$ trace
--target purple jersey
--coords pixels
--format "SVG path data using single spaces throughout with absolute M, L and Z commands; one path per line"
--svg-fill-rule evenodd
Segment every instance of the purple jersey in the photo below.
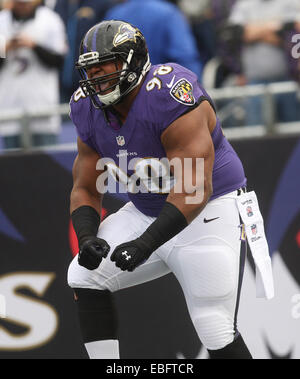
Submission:
M 206 100 L 212 103 L 211 99 L 198 82 L 196 75 L 178 64 L 169 63 L 153 66 L 147 75 L 143 84 L 133 103 L 125 123 L 120 127 L 115 116 L 108 112 L 109 124 L 104 117 L 104 113 L 93 106 L 89 97 L 85 97 L 80 88 L 72 97 L 70 105 L 71 109 L 70 116 L 76 127 L 78 134 L 82 141 L 98 152 L 101 157 L 109 158 L 117 167 L 121 155 L 135 158 L 136 166 L 127 167 L 127 176 L 130 177 L 137 172 L 137 165 L 144 162 L 144 172 L 150 157 L 157 160 L 164 158 L 166 154 L 160 138 L 163 131 L 179 117 L 198 106 L 201 102 Z M 210 200 L 214 199 L 246 185 L 246 180 L 242 164 L 232 147 L 223 135 L 219 121 L 218 120 L 212 136 L 215 152 L 215 159 L 213 171 L 213 194 Z M 167 197 L 167 193 L 143 191 L 138 192 L 128 191 L 129 198 L 142 213 L 151 216 L 157 216 L 162 208 Z

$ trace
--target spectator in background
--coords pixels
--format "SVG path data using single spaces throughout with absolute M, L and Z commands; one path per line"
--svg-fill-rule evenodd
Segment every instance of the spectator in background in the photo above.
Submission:
M 192 32 L 189 24 L 182 12 L 174 5 L 164 0 L 125 0 L 123 4 L 118 5 L 110 10 L 106 15 L 106 19 L 124 20 L 138 27 L 142 32 L 147 40 L 151 61 L 154 64 L 170 62 L 174 62 L 184 66 L 194 72 L 201 79 L 202 66 L 195 39 Z
M 197 0 L 179 0 L 178 5 L 179 7 L 188 19 L 191 25 L 192 31 L 195 37 L 198 49 L 201 55 L 202 60 L 205 65 L 215 54 L 216 50 L 215 25 L 211 16 L 210 7 L 210 0 L 205 0 L 201 1 Z
M 242 72 L 245 77 L 245 82 L 249 84 L 264 84 L 291 80 L 289 65 L 284 47 L 284 41 L 282 37 L 282 32 L 287 24 L 294 23 L 300 19 L 300 0 L 240 0 L 236 4 L 232 11 L 229 22 L 233 25 L 240 25 L 243 29 L 243 47 L 241 57 Z M 299 119 L 299 104 L 295 94 L 283 94 L 276 96 L 277 119 L 282 122 L 295 121 Z M 247 125 L 263 124 L 262 113 L 262 100 L 259 96 L 249 99 L 249 105 L 247 115 Z
M 119 0 L 57 0 L 55 10 L 62 18 L 66 26 L 69 45 L 69 51 L 65 59 L 64 65 L 61 74 L 61 102 L 68 102 L 73 93 L 78 87 L 79 76 L 74 67 L 76 59 L 78 55 L 78 47 L 85 33 L 94 25 L 103 19 L 108 9 L 119 2 L 121 1 Z
M 35 110 L 41 107 L 58 105 L 59 101 L 59 94 L 58 71 L 63 62 L 63 58 L 66 51 L 66 37 L 63 23 L 57 14 L 48 8 L 41 5 L 39 0 L 12 0 L 12 10 L 1 10 L 0 15 L 0 34 L 6 38 L 6 59 L 0 59 L 0 110 L 14 109 Z M 32 120 L 30 127 L 32 135 L 32 141 L 34 146 L 54 144 L 60 129 L 60 119 L 56 115 Z M 9 148 L 18 148 L 22 146 L 21 132 L 21 123 L 13 121 L 0 123 L 0 131 L 4 139 L 4 147 Z
M 52 9 L 54 9 L 57 2 L 57 0 L 42 0 L 43 5 L 44 5 Z
M 213 17 L 216 23 L 220 25 L 226 23 L 231 13 L 233 7 L 238 0 L 209 0 L 211 9 L 212 11 Z
M 239 79 L 241 71 L 240 57 L 241 47 L 241 27 L 232 25 L 228 21 L 233 7 L 238 0 L 210 0 L 212 16 L 215 27 L 216 43 L 216 52 L 221 62 L 221 66 L 219 72 L 219 78 L 217 78 L 217 86 L 223 86 L 225 80 L 233 75 Z
M 237 0 L 179 0 L 178 5 L 191 22 L 193 31 L 195 35 L 202 59 L 206 62 L 210 59 L 216 56 L 219 42 L 218 39 L 218 32 L 227 22 L 233 6 Z
M 8 9 L 12 7 L 11 6 L 12 0 L 0 0 L 0 10 L 4 9 Z
M 217 57 L 220 62 L 220 66 L 217 73 L 216 82 L 216 87 L 219 87 L 227 75 L 231 70 L 236 72 L 236 68 L 237 62 L 235 58 L 236 54 L 232 54 L 231 43 L 230 46 L 230 54 L 227 54 L 228 50 L 228 44 L 226 40 L 224 40 L 228 34 L 227 21 L 232 8 L 237 0 L 179 0 L 178 4 L 180 8 L 188 18 L 191 24 L 197 43 L 198 49 L 203 61 L 205 64 Z M 224 42 L 226 46 L 225 54 L 224 51 Z

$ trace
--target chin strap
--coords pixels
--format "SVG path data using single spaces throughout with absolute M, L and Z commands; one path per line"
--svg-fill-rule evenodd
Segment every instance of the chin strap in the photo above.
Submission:
M 147 60 L 144 66 L 138 82 L 139 85 L 142 79 L 150 69 L 151 67 L 150 57 L 148 53 L 147 56 Z
M 117 85 L 115 89 L 111 92 L 105 95 L 97 95 L 102 104 L 106 105 L 106 106 L 114 104 L 119 100 L 121 96 L 120 85 Z M 151 67 L 150 57 L 148 53 L 147 56 L 147 60 L 137 81 L 135 85 L 131 87 L 130 86 L 130 90 L 126 91 L 123 96 L 127 95 L 130 92 L 140 84 L 143 78 L 150 69 Z M 125 74 L 126 71 L 131 62 L 134 53 L 133 49 L 131 49 L 128 55 L 127 59 L 124 63 L 122 67 L 122 72 L 125 72 L 121 75 L 124 77 L 123 80 L 125 80 Z M 127 78 L 130 78 L 130 73 Z

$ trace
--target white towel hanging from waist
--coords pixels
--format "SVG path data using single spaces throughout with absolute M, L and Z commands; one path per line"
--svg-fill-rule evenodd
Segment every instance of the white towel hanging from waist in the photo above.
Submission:
M 256 285 L 257 297 L 260 298 L 272 299 L 274 296 L 274 283 L 273 279 L 272 266 L 267 240 L 265 235 L 263 219 L 259 207 L 256 194 L 253 192 L 243 193 L 237 197 L 237 204 L 239 212 L 245 227 L 247 238 L 256 267 Z

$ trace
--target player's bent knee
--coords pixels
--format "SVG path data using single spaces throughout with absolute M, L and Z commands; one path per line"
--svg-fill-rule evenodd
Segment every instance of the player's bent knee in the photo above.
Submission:
M 233 295 L 237 287 L 238 269 L 238 254 L 234 254 L 234 251 L 230 248 L 226 246 L 196 246 L 192 248 L 183 249 L 181 256 L 181 263 L 182 269 L 187 279 L 190 292 L 193 297 L 203 299 L 220 299 L 227 298 Z
M 76 302 L 78 307 L 79 322 L 83 339 L 85 343 L 103 340 L 112 340 L 117 339 L 117 323 L 116 314 L 111 292 L 107 290 L 98 290 L 78 288 L 74 288 Z
M 102 290 L 108 290 L 112 292 L 116 291 L 116 283 L 112 280 L 108 281 L 106 278 L 102 277 L 99 271 L 96 273 L 85 268 L 79 265 L 78 261 L 76 256 L 71 263 L 68 270 L 67 279 L 68 285 L 72 288 L 86 288 Z
M 72 288 L 88 288 L 89 286 L 89 280 L 88 275 L 89 277 L 87 270 L 82 268 L 78 263 L 77 257 L 75 257 L 71 263 L 68 269 L 67 279 L 68 285 Z
M 216 350 L 221 349 L 231 343 L 234 339 L 234 328 L 232 320 L 224 313 L 216 311 L 212 313 L 203 311 L 203 313 L 193 320 L 195 328 L 198 334 L 201 341 L 206 348 L 210 350 Z

